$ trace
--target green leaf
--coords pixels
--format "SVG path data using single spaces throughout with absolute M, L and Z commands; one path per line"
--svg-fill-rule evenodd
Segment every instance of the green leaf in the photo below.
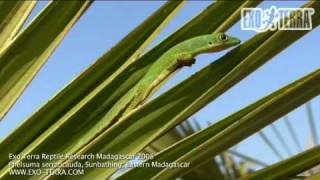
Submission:
M 168 147 L 174 144 L 179 141 L 186 136 L 187 136 L 196 132 L 196 131 L 201 129 L 199 123 L 198 125 L 196 120 L 192 121 L 196 124 L 196 129 L 194 129 L 190 123 L 191 122 L 187 120 L 179 125 L 175 128 L 171 130 L 167 133 L 163 135 L 158 139 L 143 150 L 143 151 L 155 154 L 155 153 Z M 224 175 L 214 157 L 213 159 L 205 164 L 204 164 L 190 172 L 182 177 L 184 179 L 189 179 L 191 180 L 196 179 L 224 179 Z M 136 179 L 140 179 L 143 177 L 141 177 L 134 175 L 130 175 L 127 177 L 135 177 Z M 183 132 L 182 136 L 177 130 L 177 128 L 181 128 L 179 129 Z M 148 178 L 148 177 L 145 172 L 143 178 Z
M 312 177 L 305 178 L 305 180 L 319 180 L 320 178 L 320 172 L 318 173 L 317 173 L 311 176 Z
M 158 46 L 145 55 L 135 63 L 129 66 L 124 73 L 120 74 L 111 84 L 102 89 L 92 91 L 90 95 L 84 96 L 87 98 L 76 104 L 75 108 L 67 112 L 68 108 L 56 110 L 54 107 L 65 107 L 62 103 L 69 103 L 68 98 L 74 96 L 78 96 L 82 89 L 86 83 L 82 83 L 80 87 L 74 86 L 68 87 L 64 90 L 66 99 L 55 98 L 48 104 L 26 122 L 20 128 L 7 138 L 0 144 L 0 149 L 4 150 L 3 156 L 0 159 L 4 164 L 8 162 L 7 154 L 12 152 L 17 153 L 29 143 L 31 144 L 20 153 L 35 153 L 39 152 L 64 153 L 71 153 L 79 149 L 80 147 L 89 142 L 88 135 L 91 140 L 95 133 L 95 129 L 89 129 L 93 126 L 101 128 L 104 123 L 97 124 L 97 119 L 88 118 L 98 107 L 111 106 L 110 99 L 114 102 L 122 94 L 116 94 L 122 91 L 122 93 L 133 85 L 132 83 L 136 82 L 147 69 L 150 64 L 165 51 L 176 43 L 193 36 L 214 31 L 224 19 L 228 17 L 228 14 L 221 16 L 218 14 L 228 9 L 227 13 L 233 13 L 233 10 L 240 6 L 242 2 L 232 3 L 227 3 L 216 3 L 187 24 Z M 44 123 L 49 119 L 55 121 L 65 113 L 65 116 L 47 130 L 41 136 L 31 143 L 32 137 L 28 134 L 35 135 L 39 135 L 39 124 Z M 90 76 L 82 75 L 79 77 L 89 79 L 85 82 L 91 82 L 99 71 L 91 72 Z M 6 173 L 9 167 L 5 167 L 1 173 Z M 214 23 L 208 25 L 208 20 L 210 23 L 213 17 L 215 19 Z M 19 139 L 18 143 L 13 144 L 13 139 Z M 66 90 L 73 88 L 75 93 Z M 66 136 L 70 138 L 67 143 L 65 140 Z M 104 67 L 100 64 L 95 65 L 99 67 Z M 126 88 L 120 87 L 118 87 L 123 84 Z M 87 102 L 85 100 L 90 98 L 91 101 Z M 59 143 L 59 147 L 54 145 Z M 136 78 L 133 82 L 132 77 Z M 134 76 L 131 72 L 135 72 Z M 33 132 L 29 132 L 31 128 Z M 92 78 L 92 73 L 95 75 Z M 52 106 L 52 109 L 47 108 Z M 87 137 L 85 140 L 83 136 Z
M 156 151 L 159 151 L 171 145 L 180 140 L 181 140 L 181 135 L 179 135 L 177 131 L 172 130 L 170 131 L 164 135 L 155 142 L 150 145 L 150 148 Z M 152 150 L 151 152 L 153 152 Z
M 63 2 L 53 1 L 23 32 L 21 32 L 14 40 L 0 55 L 0 119 L 2 119 L 5 114 L 18 98 L 26 87 L 30 82 L 55 49 L 72 26 L 79 18 L 89 5 L 90 1 L 72 2 Z
M 320 81 L 320 69 L 312 73 L 288 86 L 282 93 L 267 101 L 263 104 L 239 119 L 238 122 L 233 124 L 221 132 L 207 140 L 196 148 L 182 156 L 174 162 L 190 162 L 190 169 L 197 166 L 206 161 L 206 158 L 217 155 L 227 149 L 260 130 L 271 123 L 289 112 L 298 106 L 303 104 L 312 98 L 320 94 L 320 84 L 315 82 Z M 173 168 L 175 169 L 165 169 L 157 175 L 155 179 L 171 179 L 178 176 L 187 171 L 186 169 Z
M 320 164 L 320 146 L 317 146 L 310 149 L 291 157 L 288 159 L 279 162 L 275 164 L 257 171 L 252 174 L 248 175 L 240 179 L 243 180 L 262 180 L 260 179 L 269 180 L 275 180 L 288 178 L 299 174 L 319 164 Z
M 185 121 L 185 122 L 181 124 L 164 135 L 162 136 L 146 148 L 143 150 L 154 154 L 174 144 L 176 144 L 176 142 L 181 140 L 185 135 L 189 135 L 195 133 L 195 131 L 189 121 Z M 182 179 L 211 179 L 223 179 L 224 177 L 223 173 L 220 169 L 218 164 L 214 158 L 212 158 L 212 160 L 205 164 L 184 175 Z M 181 128 L 179 129 L 182 130 L 184 135 L 180 135 L 178 131 L 177 132 L 177 128 Z M 130 177 L 135 177 L 136 179 L 140 179 L 143 177 L 140 177 L 135 175 L 127 176 Z M 148 178 L 145 173 L 143 178 L 147 178 Z M 147 168 L 148 169 L 152 168 L 150 167 L 151 168 Z
M 133 60 L 150 42 L 158 34 L 160 30 L 172 17 L 181 6 L 184 3 L 177 1 L 170 1 L 158 10 L 145 21 L 136 28 L 102 57 L 98 59 L 96 63 L 89 68 L 41 108 L 29 118 L 19 127 L 1 142 L 0 147 L 2 153 L 0 153 L 0 167 L 4 166 L 9 161 L 8 156 L 9 153 L 18 153 L 22 150 L 56 121 L 76 105 L 81 107 L 86 104 L 80 100 L 87 98 L 88 99 L 93 98 L 90 92 L 93 94 L 97 92 L 94 90 L 96 86 L 113 73 L 116 68 L 120 68 L 119 64 L 123 64 L 130 59 Z M 108 95 L 102 94 L 96 97 L 94 103 L 99 106 L 104 103 L 102 96 L 108 97 Z M 88 108 L 92 111 L 96 109 L 96 106 L 91 106 L 92 104 L 88 103 Z M 57 19 L 54 14 L 48 14 L 48 18 L 52 18 Z M 67 131 L 63 131 L 60 137 L 65 137 Z M 90 114 L 86 111 L 79 115 L 85 117 L 85 114 Z M 79 126 L 77 125 L 70 127 L 73 128 Z M 77 120 L 76 124 L 80 124 Z M 73 8 L 70 5 L 69 8 Z M 74 108 L 73 111 L 77 111 Z M 83 118 L 77 119 L 80 120 Z
M 85 147 L 78 151 L 78 154 L 95 153 L 134 154 L 140 151 L 155 139 L 197 111 L 217 97 L 267 61 L 304 35 L 310 31 L 278 31 L 276 32 L 267 32 L 258 35 L 210 65 L 159 97 L 149 103 L 122 121 L 113 126 L 93 140 Z M 106 169 L 87 169 L 87 177 L 105 177 L 110 175 L 117 169 L 113 168 Z M 313 24 L 315 28 L 319 24 L 320 18 L 319 12 L 313 16 Z M 320 8 L 320 3 L 312 1 L 309 5 L 315 9 Z M 124 159 L 116 163 L 126 163 Z
M 111 82 L 109 86 L 105 87 L 104 94 L 108 94 L 109 98 L 105 99 L 105 103 L 103 104 L 103 108 L 100 108 L 100 111 L 96 111 L 94 115 L 90 116 L 97 116 L 89 121 L 94 125 L 90 131 L 86 132 L 90 137 L 93 134 L 97 134 L 108 127 L 112 120 L 112 117 L 108 117 L 101 119 L 105 113 L 109 111 L 111 107 L 121 109 L 121 106 L 116 107 L 112 107 L 118 99 L 130 90 L 144 74 L 148 69 L 151 64 L 155 61 L 165 52 L 173 46 L 182 41 L 187 39 L 198 35 L 210 33 L 216 30 L 224 20 L 228 20 L 228 16 L 233 13 L 234 10 L 240 6 L 243 2 L 234 3 L 226 2 L 221 3 L 216 3 L 207 8 L 207 9 L 173 34 L 139 59 L 136 63 L 134 63 L 130 66 L 112 82 Z M 215 21 L 209 24 L 208 23 L 213 17 L 218 16 L 218 13 L 220 13 L 227 8 L 228 12 L 224 11 L 223 16 L 221 14 L 219 18 L 215 18 Z
M 235 113 L 221 120 L 205 129 L 200 131 L 197 133 L 190 136 L 162 151 L 158 154 L 151 160 L 147 161 L 147 163 L 151 163 L 152 161 L 165 162 L 173 162 L 182 156 L 206 141 L 208 139 L 216 135 L 231 125 L 235 123 L 240 119 L 255 109 L 256 109 L 268 101 L 278 96 L 284 92 L 288 88 L 283 88 L 279 90 L 246 107 Z M 130 177 L 145 178 L 150 179 L 162 170 L 164 168 L 134 168 L 117 179 L 124 180 Z M 287 87 L 292 87 L 291 85 Z
M 249 163 L 261 166 L 263 167 L 268 166 L 268 164 L 262 161 L 252 157 L 246 155 L 238 152 L 234 150 L 230 149 L 227 151 L 234 156 L 237 157 L 241 158 L 243 162 L 249 164 Z
M 36 4 L 37 1 L 0 1 L 0 50 L 2 50 L 16 35 L 28 17 L 32 10 Z
M 27 153 L 47 152 L 53 153 L 57 152 L 62 153 L 72 153 L 74 152 L 87 143 L 96 135 L 96 129 L 89 128 L 93 126 L 100 129 L 106 125 L 103 122 L 97 123 L 98 118 L 94 119 L 88 118 L 88 114 L 91 115 L 94 111 L 100 107 L 104 107 L 111 104 L 109 98 L 113 98 L 114 102 L 118 98 L 113 93 L 117 94 L 123 90 L 123 88 L 118 86 L 123 85 L 129 89 L 133 84 L 130 84 L 136 82 L 147 69 L 148 65 L 155 61 L 153 53 L 157 52 L 156 55 L 159 56 L 165 51 L 176 43 L 192 36 L 195 36 L 202 33 L 208 33 L 214 31 L 214 29 L 218 27 L 221 22 L 228 17 L 228 13 L 222 16 L 218 14 L 224 11 L 233 14 L 233 10 L 238 8 L 243 2 L 226 2 L 222 3 L 216 3 L 198 16 L 192 21 L 187 24 L 166 40 L 158 47 L 165 47 L 166 49 L 156 47 L 140 59 L 135 63 L 128 67 L 126 71 L 122 74 L 120 74 L 112 84 L 108 86 L 96 95 L 93 100 L 88 103 L 79 104 L 79 107 L 83 106 L 78 113 L 76 109 L 68 112 L 65 117 L 61 118 L 57 123 L 44 133 L 27 148 L 20 153 Z M 69 138 L 68 142 L 64 141 L 67 135 Z M 131 78 L 133 76 L 134 78 L 139 77 L 133 82 Z M 211 24 L 207 22 L 212 22 L 212 17 L 216 20 Z M 95 95 L 96 92 L 92 92 L 92 96 Z M 6 168 L 1 172 L 6 172 L 7 168 Z M 3 147 L 8 147 L 10 140 L 8 144 Z M 87 98 L 92 98 L 90 94 Z M 54 146 L 54 144 L 59 144 L 59 146 Z M 224 10 L 228 8 L 228 12 Z M 148 57 L 151 59 L 143 59 Z M 134 75 L 131 74 L 135 71 Z
M 216 30 L 214 31 L 215 33 L 220 32 L 224 32 L 226 31 L 240 19 L 241 14 L 241 10 L 244 8 L 255 7 L 263 1 L 261 0 L 257 0 L 253 1 L 246 1 L 228 17 L 228 19 L 222 22 Z
M 187 174 L 182 177 L 185 180 L 224 180 L 224 175 L 221 171 L 218 164 L 214 159 L 215 158 L 211 158 L 211 161 L 206 161 L 208 162 L 203 164 L 199 167 L 194 169 L 195 170 Z M 140 178 L 133 176 L 129 178 L 135 180 L 133 179 L 141 180 L 141 178 Z M 142 179 L 148 179 L 148 178 L 143 177 Z M 145 169 L 147 169 L 146 167 Z

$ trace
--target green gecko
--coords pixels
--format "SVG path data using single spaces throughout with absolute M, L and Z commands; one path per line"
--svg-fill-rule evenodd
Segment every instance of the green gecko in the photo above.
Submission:
M 240 40 L 234 37 L 229 36 L 222 33 L 217 33 L 213 34 L 210 34 L 198 36 L 184 41 L 176 45 L 164 53 L 149 69 L 139 82 L 125 95 L 118 101 L 104 117 L 110 120 L 109 122 L 115 122 L 120 118 L 122 118 L 135 110 L 144 103 L 148 96 L 164 82 L 171 75 L 176 71 L 181 68 L 185 66 L 190 66 L 195 63 L 195 57 L 200 54 L 216 52 L 224 50 L 236 45 L 240 43 Z

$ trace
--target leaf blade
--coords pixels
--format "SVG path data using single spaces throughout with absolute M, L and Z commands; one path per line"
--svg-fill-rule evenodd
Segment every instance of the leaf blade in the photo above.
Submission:
M 60 92 L 29 118 L 19 127 L 0 143 L 0 149 L 4 152 L 0 154 L 0 166 L 4 166 L 8 161 L 7 154 L 12 153 L 18 153 L 58 119 L 76 104 L 84 97 L 88 96 L 88 92 L 93 91 L 93 86 L 98 82 L 106 78 L 105 76 L 109 76 L 112 71 L 110 68 L 122 61 L 126 61 L 131 56 L 137 56 L 136 50 L 141 52 L 150 41 L 158 32 L 160 28 L 165 25 L 166 21 L 170 20 L 177 10 L 182 7 L 183 3 L 175 1 L 173 2 L 169 2 L 157 11 L 147 20 L 140 25 L 131 33 L 126 36 L 126 37 L 107 53 L 97 60 L 97 62 L 89 68 Z M 144 39 L 149 39 L 148 43 L 144 43 Z M 131 43 L 129 42 L 135 42 L 138 44 Z
M 0 4 L 0 49 L 2 50 L 16 35 L 20 29 L 30 13 L 35 6 L 37 2 L 35 1 L 2 1 Z
M 320 146 L 317 146 L 310 149 L 284 160 L 270 166 L 257 171 L 249 175 L 242 178 L 240 179 L 243 180 L 257 180 L 261 179 L 272 180 L 291 177 L 299 174 L 319 164 L 320 164 Z
M 129 88 L 140 78 L 147 69 L 150 64 L 157 59 L 153 57 L 157 57 L 159 56 L 177 42 L 184 40 L 186 38 L 200 34 L 214 31 L 224 19 L 228 17 L 228 15 L 220 16 L 219 19 L 209 26 L 208 25 L 207 21 L 213 22 L 210 20 L 218 14 L 223 11 L 225 11 L 226 7 L 230 7 L 227 11 L 232 14 L 234 9 L 238 8 L 243 2 L 236 2 L 238 3 L 230 2 L 216 3 L 208 8 L 202 13 L 197 17 L 198 21 L 191 21 L 185 25 L 182 29 L 178 30 L 175 34 L 180 34 L 179 37 L 169 38 L 163 42 L 166 45 L 158 45 L 159 47 L 163 46 L 159 51 L 157 47 L 149 52 L 138 61 L 128 68 L 129 71 L 127 71 L 113 83 L 118 86 L 124 84 Z M 90 123 L 93 123 L 97 128 L 101 130 L 101 127 L 105 127 L 105 123 L 101 121 L 99 123 L 91 120 Z M 92 129 L 91 128 L 90 132 L 86 132 L 90 138 L 100 130 Z M 128 74 L 130 78 L 132 75 L 132 70 L 130 69 L 134 69 L 135 73 L 133 79 L 135 80 L 129 79 L 128 81 Z M 76 130 L 79 131 L 71 133 L 72 137 L 76 132 L 78 137 L 84 135 L 77 133 L 81 131 Z M 118 92 L 118 89 L 109 89 L 109 92 Z M 86 124 L 85 128 L 89 129 L 88 124 Z M 72 126 L 72 131 L 75 131 L 74 126 Z M 90 142 L 90 140 L 84 140 L 84 142 Z M 222 4 L 225 8 L 221 8 Z M 125 80 L 126 84 L 122 82 Z M 110 96 L 107 92 L 106 94 Z M 55 137 L 51 139 L 56 139 Z M 75 151 L 73 150 L 68 152 Z M 140 69 L 143 68 L 143 70 Z M 118 95 L 121 96 L 121 94 Z
M 151 160 L 149 162 L 153 161 L 166 162 L 174 162 L 179 157 L 200 145 L 210 138 L 216 135 L 228 127 L 237 122 L 243 117 L 249 113 L 253 110 L 256 109 L 268 101 L 278 96 L 286 90 L 286 88 L 283 88 L 265 97 L 254 103 L 223 119 L 201 131 L 186 138 L 181 141 L 174 144 L 158 154 Z M 124 180 L 130 177 L 137 177 L 143 178 L 141 177 L 151 178 L 165 168 L 149 168 L 145 169 L 139 168 L 134 168 L 118 178 L 120 180 Z M 287 86 L 290 87 L 292 86 Z
M 141 150 L 153 140 L 195 112 L 229 88 L 241 79 L 245 77 L 278 53 L 307 33 L 308 32 L 295 32 L 279 31 L 275 36 L 273 31 L 260 34 L 238 48 L 233 50 L 221 59 L 215 62 L 211 65 L 179 85 L 173 88 L 158 98 L 142 107 L 141 109 L 109 129 L 93 141 L 92 141 L 84 148 L 77 153 L 81 154 L 91 152 L 105 152 L 119 154 L 135 154 Z M 319 12 L 313 16 L 313 21 L 316 28 L 320 24 L 320 19 Z M 200 83 L 199 79 L 206 74 L 210 74 L 210 78 L 212 82 L 208 82 L 206 78 Z M 309 5 L 315 8 L 319 7 L 320 3 L 312 2 L 307 5 Z M 89 176 L 96 176 L 101 173 L 97 170 Z M 102 173 L 112 173 L 116 169 L 109 169 Z M 192 92 L 192 87 L 198 87 L 196 92 Z M 250 58 L 245 58 L 254 51 L 255 56 L 250 55 Z M 143 128 L 143 133 L 136 130 Z M 256 44 L 259 44 L 259 50 L 257 51 Z M 215 66 L 220 69 L 212 69 Z M 208 88 L 206 91 L 200 88 Z M 199 98 L 196 101 L 191 98 Z M 283 41 L 279 42 L 280 36 Z M 230 64 L 224 63 L 228 60 Z M 192 102 L 191 105 L 185 102 Z M 118 161 L 122 163 L 125 161 Z M 186 106 L 190 107 L 189 110 Z M 129 144 L 126 142 L 132 142 Z
M 320 85 L 314 83 L 320 80 L 320 68 L 314 72 L 296 81 L 290 85 L 280 94 L 266 102 L 256 109 L 239 119 L 239 122 L 232 125 L 215 136 L 214 136 L 203 143 L 195 149 L 182 156 L 174 162 L 190 162 L 190 170 L 203 162 L 210 156 L 215 156 L 228 148 L 253 134 L 289 112 L 298 106 L 303 104 L 312 98 L 320 94 Z M 169 169 L 167 168 L 155 176 L 154 179 L 169 178 L 176 177 L 187 171 L 184 169 Z M 309 88 L 307 92 L 305 88 Z
M 33 23 L 16 37 L 13 43 L 2 52 L 0 56 L 0 111 L 0 120 L 15 102 L 42 66 L 47 60 L 68 31 L 80 16 L 84 10 L 89 6 L 88 0 L 80 3 L 63 2 L 64 5 L 69 4 L 69 6 L 60 7 L 60 11 L 54 11 L 61 3 L 54 2 L 50 3 L 44 11 L 35 19 Z M 57 25 L 55 28 L 45 29 L 44 26 L 48 26 L 47 21 Z M 57 13 L 66 19 L 56 19 L 57 14 L 52 13 Z M 51 19 L 47 18 L 51 13 L 54 15 Z M 29 43 L 33 44 L 33 46 L 24 46 Z M 68 18 L 72 17 L 76 16 L 70 19 L 70 23 Z M 67 11 L 62 11 L 66 9 Z

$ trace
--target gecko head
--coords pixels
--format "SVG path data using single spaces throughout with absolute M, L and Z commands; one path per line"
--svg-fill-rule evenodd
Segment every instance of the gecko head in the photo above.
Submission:
M 204 52 L 208 52 L 208 53 L 212 52 L 216 52 L 221 51 L 234 46 L 240 44 L 241 41 L 238 38 L 227 35 L 224 33 L 217 33 L 213 34 L 203 35 L 199 38 L 201 38 L 201 45 L 199 51 Z

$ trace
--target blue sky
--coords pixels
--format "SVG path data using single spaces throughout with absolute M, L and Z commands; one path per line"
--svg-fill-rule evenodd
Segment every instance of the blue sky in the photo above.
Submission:
M 0 138 L 4 137 L 30 115 L 90 65 L 99 57 L 110 48 L 161 5 L 164 1 L 119 1 L 97 1 L 88 10 L 70 32 L 30 85 L 22 96 L 0 124 Z M 232 113 L 289 83 L 319 68 L 320 62 L 316 55 L 319 50 L 319 41 L 320 29 L 318 28 L 274 58 L 213 102 L 194 115 L 204 128 L 208 122 L 214 122 Z M 210 1 L 190 1 L 184 7 L 155 40 L 151 47 L 158 43 L 210 4 Z M 240 143 L 238 151 L 260 159 L 269 163 L 278 161 L 277 157 L 271 151 L 263 142 L 259 136 L 255 135 Z M 161 93 L 196 72 L 227 52 L 201 55 L 197 58 L 197 63 L 190 68 L 185 68 L 175 75 L 157 94 Z M 300 142 L 305 145 L 309 136 L 309 129 L 305 107 L 302 106 L 289 114 L 290 120 L 300 138 Z M 303 1 L 269 1 L 262 3 L 259 7 L 268 8 L 272 5 L 279 7 L 297 7 L 303 4 Z M 239 22 L 228 31 L 228 33 L 244 41 L 253 36 L 255 32 L 241 30 Z M 295 154 L 297 151 L 282 120 L 275 123 Z M 311 101 L 317 123 L 318 132 L 320 132 L 320 126 L 319 97 Z M 270 138 L 275 145 L 280 146 L 279 150 L 286 156 L 285 152 L 268 127 L 263 130 Z M 43 1 L 38 4 L 32 15 L 34 16 L 47 3 Z

